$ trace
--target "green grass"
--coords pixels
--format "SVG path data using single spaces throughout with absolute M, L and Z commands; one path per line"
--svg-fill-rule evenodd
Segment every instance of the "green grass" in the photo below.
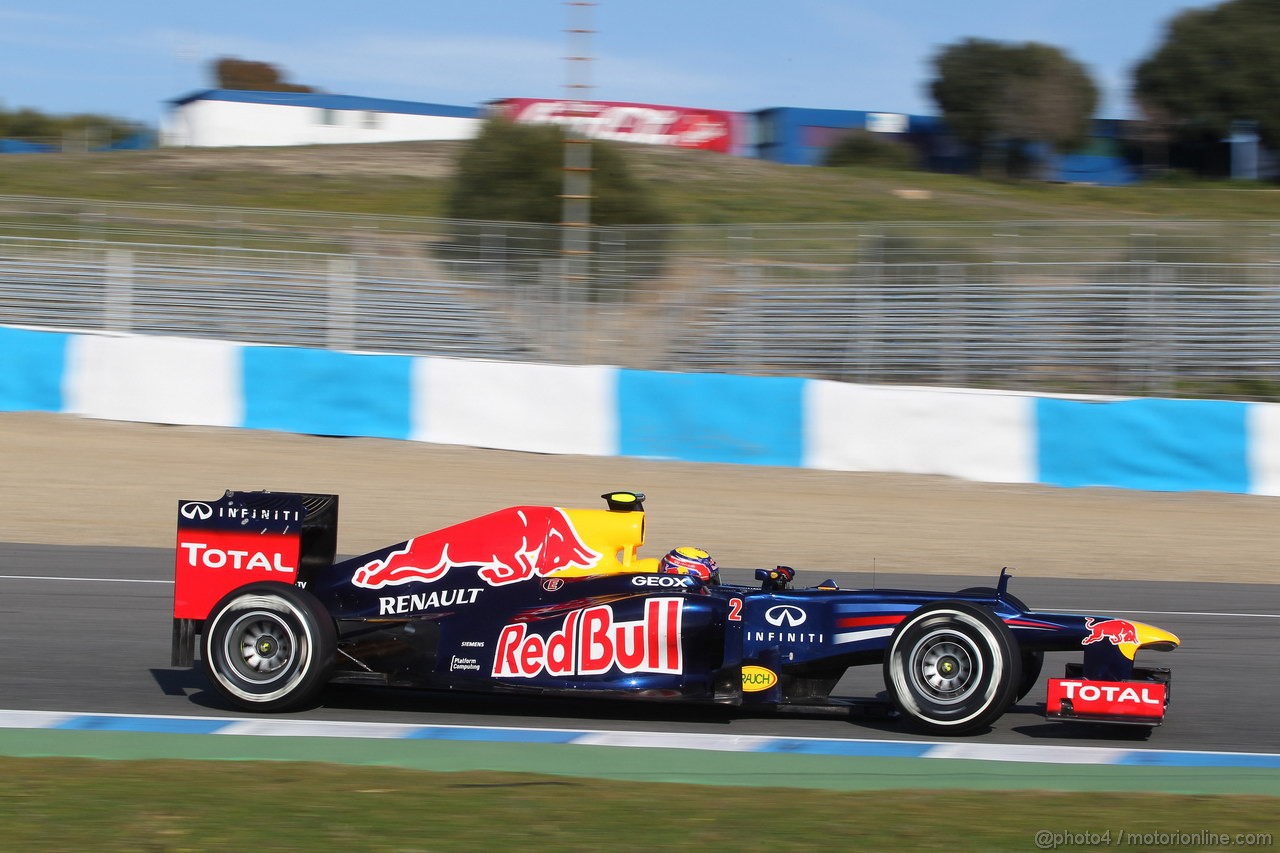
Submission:
M 80 759 L 1 759 L 0 764 L 0 826 L 4 849 L 27 851 L 174 851 L 321 850 L 432 851 L 521 849 L 568 851 L 636 850 L 733 851 L 824 849 L 988 851 L 1036 849 L 1036 833 L 1196 833 L 1277 833 L 1277 799 L 1243 796 L 905 791 L 850 793 L 643 784 L 501 773 L 432 773 L 397 769 L 272 762 L 93 761 Z M 1092 844 L 1132 850 L 1163 849 L 1154 843 Z M 1066 850 L 1092 846 L 1065 844 Z
M 13 850 L 470 850 L 509 847 L 564 850 L 627 849 L 777 851 L 804 848 L 984 850 L 1035 850 L 1035 832 L 1277 832 L 1277 800 L 1264 797 L 1020 792 L 974 793 L 915 791 L 856 793 L 656 785 L 499 773 L 436 774 L 398 769 L 258 762 L 146 762 L 0 758 L 0 847 Z M 674 222 L 685 224 L 1175 219 L 1272 221 L 1280 217 L 1280 191 L 1268 185 L 1177 183 L 1110 188 L 1006 182 L 914 172 L 794 167 L 698 152 L 631 146 L 627 156 Z M 0 156 L 0 195 L 443 218 L 456 142 L 367 146 Z M 1111 842 L 1128 850 L 1159 849 Z M 1270 395 L 1271 387 L 1241 389 Z
M 634 145 L 625 147 L 633 169 L 653 190 L 671 222 L 682 224 L 934 221 L 1082 220 L 1151 218 L 1215 220 L 1275 220 L 1280 206 L 1280 190 L 1272 185 L 1174 181 L 1121 188 L 1001 181 L 909 171 L 789 166 L 710 153 Z M 264 149 L 165 149 L 154 151 L 0 156 L 0 194 L 430 217 L 444 217 L 452 167 L 460 142 Z

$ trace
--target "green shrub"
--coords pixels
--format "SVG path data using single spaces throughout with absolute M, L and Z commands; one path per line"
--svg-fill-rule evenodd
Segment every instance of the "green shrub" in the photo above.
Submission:
M 519 124 L 503 119 L 490 119 L 460 155 L 447 202 L 449 219 L 553 225 L 562 222 L 565 151 L 564 133 L 559 126 Z M 613 238 L 625 236 L 624 226 L 654 225 L 668 221 L 648 186 L 633 177 L 622 148 L 608 143 L 590 142 L 590 227 L 606 227 Z M 562 257 L 561 230 L 547 227 L 537 239 L 524 241 L 518 259 L 503 259 L 506 278 L 536 280 L 536 270 L 547 261 Z M 656 276 L 663 268 L 666 236 L 662 228 L 645 230 L 643 260 L 628 263 L 627 274 L 631 279 Z M 618 276 L 592 263 L 584 272 L 593 279 L 592 296 L 617 295 Z M 445 255 L 461 259 L 474 250 L 485 251 L 483 244 L 461 237 L 445 249 Z
M 828 150 L 825 162 L 827 166 L 866 166 L 905 170 L 916 168 L 918 158 L 915 150 L 908 145 L 865 130 L 855 130 L 842 137 Z

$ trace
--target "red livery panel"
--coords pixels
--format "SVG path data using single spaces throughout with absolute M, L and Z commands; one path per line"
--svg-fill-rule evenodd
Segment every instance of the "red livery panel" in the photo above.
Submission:
M 1050 678 L 1048 684 L 1046 715 L 1066 717 L 1103 717 L 1107 718 L 1130 717 L 1138 721 L 1163 720 L 1167 698 L 1166 684 L 1148 681 L 1105 681 L 1059 678 Z
M 174 618 L 203 619 L 222 596 L 229 590 L 252 582 L 273 580 L 293 584 L 297 579 L 300 544 L 298 535 L 292 534 L 179 528 L 175 558 L 175 591 Z

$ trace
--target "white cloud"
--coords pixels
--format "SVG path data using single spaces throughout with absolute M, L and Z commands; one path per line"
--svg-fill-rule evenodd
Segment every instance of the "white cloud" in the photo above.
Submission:
M 365 33 L 350 36 L 284 41 L 265 40 L 225 34 L 169 31 L 150 33 L 150 41 L 159 50 L 199 65 L 207 76 L 209 63 L 224 55 L 276 65 L 288 81 L 310 85 L 332 93 L 471 103 L 509 95 L 532 94 L 557 94 L 563 85 L 563 48 L 553 42 L 510 37 L 417 35 Z
M 223 55 L 274 64 L 288 81 L 317 87 L 333 93 L 465 104 L 474 104 L 501 97 L 557 97 L 563 94 L 568 74 L 562 39 L 539 39 L 508 36 L 360 33 L 349 36 L 280 41 L 222 33 L 166 30 L 148 32 L 137 46 L 170 61 L 176 58 L 197 67 L 205 85 L 212 85 L 210 63 Z M 755 108 L 747 104 L 722 105 L 742 85 L 742 79 L 721 73 L 708 74 L 648 57 L 599 56 L 588 71 L 595 97 L 602 100 L 632 100 L 737 109 Z

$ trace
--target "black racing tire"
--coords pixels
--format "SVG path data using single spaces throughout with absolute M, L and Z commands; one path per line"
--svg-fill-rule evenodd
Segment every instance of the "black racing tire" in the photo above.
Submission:
M 900 713 L 917 729 L 934 734 L 963 734 L 983 729 L 1005 712 L 1014 701 L 1021 682 L 1021 654 L 1015 637 L 1002 620 L 986 607 L 961 600 L 944 600 L 921 606 L 898 625 L 890 639 L 883 666 L 884 679 L 888 694 Z
M 1040 650 L 1033 650 L 1022 648 L 1021 653 L 1021 676 L 1014 702 L 1022 701 L 1036 686 L 1042 671 L 1044 659 L 1044 652 Z
M 1033 690 L 1038 682 L 1043 667 L 1044 651 L 1023 649 L 1021 653 L 1022 675 L 1014 702 L 1020 701 Z M 998 597 L 998 592 L 994 587 L 968 587 L 960 590 L 960 594 L 971 594 Z M 1021 599 L 1006 592 L 1002 598 L 1023 612 L 1029 612 L 1029 609 Z
M 337 644 L 335 624 L 321 603 L 308 591 L 287 584 L 271 582 L 249 585 L 227 594 L 212 610 L 205 622 L 202 640 L 202 658 L 206 672 L 218 693 L 240 708 L 258 711 L 284 711 L 312 703 L 327 683 L 333 670 Z

